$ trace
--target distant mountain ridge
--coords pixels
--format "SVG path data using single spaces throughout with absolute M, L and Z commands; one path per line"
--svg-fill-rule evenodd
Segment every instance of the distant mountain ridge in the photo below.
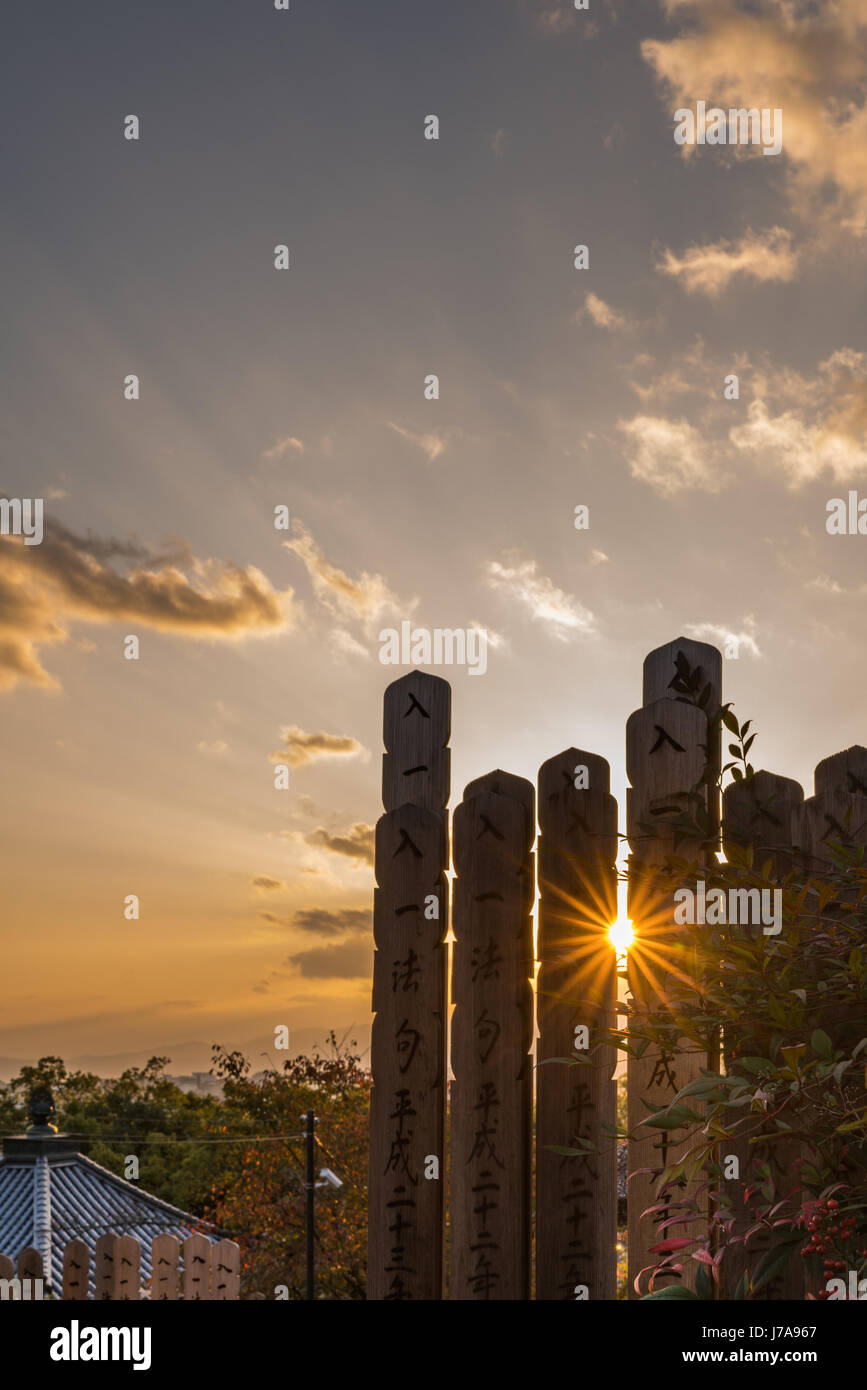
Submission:
M 211 1044 L 199 1040 L 172 1044 L 157 1044 L 147 1049 L 131 1049 L 120 1052 L 104 1054 L 85 1053 L 67 1056 L 48 1043 L 39 1053 L 18 1057 L 0 1056 L 0 1081 L 7 1083 L 25 1066 L 34 1066 L 41 1056 L 61 1055 L 69 1071 L 91 1072 L 103 1078 L 115 1077 L 131 1067 L 143 1067 L 152 1056 L 166 1056 L 170 1059 L 166 1069 L 170 1075 L 209 1071 L 212 1061 Z M 328 1029 L 308 1029 L 291 1030 L 289 1052 L 275 1051 L 273 1035 L 264 1035 L 224 1045 L 243 1053 L 251 1065 L 251 1072 L 257 1072 L 274 1065 L 280 1066 L 287 1058 L 319 1049 L 324 1050 Z M 360 1026 L 352 1029 L 349 1036 L 358 1040 L 359 1050 L 365 1052 L 369 1045 L 369 1028 Z

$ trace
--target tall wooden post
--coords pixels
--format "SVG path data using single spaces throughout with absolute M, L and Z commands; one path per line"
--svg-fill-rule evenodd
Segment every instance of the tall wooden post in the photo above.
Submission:
M 644 661 L 643 706 L 627 722 L 627 834 L 630 846 L 628 908 L 634 935 L 628 958 L 629 987 L 635 1007 L 664 1007 L 670 978 L 677 974 L 692 977 L 691 927 L 674 925 L 673 882 L 660 872 L 668 855 L 701 861 L 710 856 L 719 836 L 719 796 L 715 784 L 720 764 L 718 732 L 712 736 L 709 719 L 721 705 L 721 656 L 717 648 L 682 637 L 650 653 Z M 627 1193 L 628 1219 L 629 1297 L 637 1297 L 634 1282 L 640 1271 L 656 1261 L 649 1248 L 656 1242 L 654 1221 L 640 1214 L 655 1203 L 658 1174 L 682 1155 L 685 1137 L 676 1130 L 658 1130 L 642 1124 L 652 1114 L 644 1100 L 658 1107 L 670 1103 L 677 1091 L 718 1059 L 680 1046 L 669 1051 L 652 1044 L 641 1056 L 628 1058 L 629 1179 Z M 681 1283 L 693 1285 L 697 1264 L 686 1259 Z M 678 824 L 686 817 L 705 821 L 695 833 L 686 833 Z M 698 1235 L 694 1226 L 667 1228 L 665 1235 Z
M 532 1091 L 531 1047 L 533 1026 L 532 989 L 533 962 L 532 913 L 535 892 L 532 847 L 535 836 L 535 796 L 531 782 L 497 771 L 469 785 L 453 819 L 454 863 L 457 874 L 453 906 L 453 1002 L 451 1061 L 453 1074 L 450 1109 L 450 1298 L 454 1300 L 524 1300 L 530 1295 L 530 1138 Z
M 384 704 L 383 815 L 377 824 L 375 845 L 374 958 L 370 1167 L 368 1202 L 368 1298 L 376 1300 L 434 1300 L 442 1298 L 446 994 L 448 903 L 448 837 L 446 807 L 449 791 L 450 688 L 446 680 L 415 670 L 387 687 Z
M 614 1128 L 616 1116 L 615 1048 L 599 1036 L 616 1025 L 616 957 L 608 932 L 617 915 L 617 804 L 609 793 L 610 771 L 606 759 L 571 747 L 543 764 L 539 773 L 539 934 L 537 1112 L 536 1293 L 539 1300 L 612 1299 L 616 1296 L 616 1141 L 602 1126 Z M 554 1152 L 554 1147 L 579 1150 L 573 1156 Z M 569 1065 L 554 1058 L 576 1058 Z
M 772 884 L 779 885 L 794 868 L 791 825 L 794 812 L 803 803 L 803 790 L 797 781 L 759 770 L 749 782 L 732 782 L 723 793 L 723 844 L 727 857 L 734 847 L 752 847 L 757 872 L 770 859 Z M 749 1134 L 726 1142 L 722 1158 L 737 1157 L 739 1178 L 722 1180 L 731 1191 L 728 1199 L 735 1213 L 732 1235 L 743 1236 L 754 1223 L 744 1196 L 747 1189 L 757 1190 L 762 1184 L 754 1168 L 760 1160 L 770 1164 L 775 1186 L 775 1200 L 779 1200 L 798 1183 L 796 1164 L 802 1146 L 779 1138 L 764 1147 L 749 1144 Z M 771 1233 L 760 1230 L 751 1237 L 747 1248 L 734 1244 L 725 1254 L 720 1269 L 721 1293 L 725 1299 L 733 1299 L 745 1269 L 755 1270 L 764 1253 L 772 1246 Z M 794 1246 L 787 1266 L 752 1296 L 760 1300 L 803 1300 L 805 1292 L 803 1264 Z M 727 1027 L 724 1045 L 727 1068 L 735 1066 L 742 1030 Z M 742 938 L 765 940 L 762 925 L 742 924 L 727 929 Z

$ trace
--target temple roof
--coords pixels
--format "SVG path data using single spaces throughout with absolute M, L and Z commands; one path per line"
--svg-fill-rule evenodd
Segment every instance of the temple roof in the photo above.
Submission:
M 84 1240 L 90 1251 L 90 1291 L 93 1295 L 93 1260 L 97 1238 L 103 1234 L 134 1235 L 141 1242 L 141 1275 L 143 1284 L 151 1275 L 151 1240 L 160 1233 L 174 1234 L 181 1241 L 196 1230 L 217 1239 L 213 1226 L 143 1191 L 138 1185 L 124 1180 L 77 1151 L 70 1137 L 59 1135 L 37 1137 L 32 1129 L 28 1135 L 6 1141 L 0 1164 L 0 1252 L 15 1261 L 22 1250 L 31 1246 L 42 1254 L 45 1282 L 57 1296 L 62 1288 L 63 1250 L 74 1237 Z

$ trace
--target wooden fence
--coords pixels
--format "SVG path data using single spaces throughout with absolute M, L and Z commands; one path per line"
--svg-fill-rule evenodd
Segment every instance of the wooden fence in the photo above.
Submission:
M 383 815 L 376 828 L 368 1297 L 376 1300 L 615 1299 L 617 1180 L 615 1049 L 605 1035 L 617 1024 L 618 990 L 609 928 L 617 914 L 618 811 L 605 758 L 572 746 L 541 766 L 537 787 L 500 769 L 469 783 L 448 827 L 451 689 L 444 679 L 416 670 L 389 685 L 384 699 Z M 666 977 L 690 956 L 690 928 L 673 926 L 671 881 L 658 876 L 668 854 L 710 865 L 723 845 L 752 845 L 772 859 L 772 876 L 781 877 L 794 860 L 814 871 L 830 858 L 829 840 L 867 844 L 867 749 L 850 749 L 818 764 L 814 796 L 805 801 L 799 784 L 765 771 L 719 795 L 720 725 L 710 717 L 722 706 L 722 657 L 713 646 L 681 638 L 647 655 L 641 704 L 626 727 L 628 911 L 635 935 L 627 966 L 632 999 L 649 1004 L 665 997 Z M 655 1202 L 655 1176 L 680 1153 L 686 1133 L 642 1127 L 650 1106 L 662 1107 L 703 1068 L 718 1069 L 736 1039 L 729 1036 L 707 1054 L 685 1044 L 628 1058 L 628 1296 L 639 1270 L 654 1263 L 655 1221 L 641 1215 Z M 804 1298 L 804 1278 L 795 1248 L 791 1262 L 762 1293 L 769 1298 Z M 775 1157 L 780 1181 L 791 1172 L 798 1150 L 791 1144 Z M 731 1296 L 739 1269 L 735 1255 L 727 1264 L 723 1296 Z M 751 1181 L 751 1154 L 736 1148 L 744 1170 L 742 1184 Z M 450 936 L 448 877 L 450 852 L 455 876 Z M 538 887 L 538 932 L 534 950 L 532 913 Z M 592 1065 L 563 1066 L 578 1050 Z M 741 1200 L 737 1229 L 743 1230 L 747 1212 Z M 534 972 L 536 1045 L 534 1106 Z
M 226 1238 L 213 1243 L 203 1234 L 191 1234 L 182 1243 L 173 1234 L 158 1234 L 151 1242 L 151 1274 L 148 1287 L 142 1287 L 142 1247 L 136 1236 L 107 1234 L 97 1238 L 93 1263 L 87 1243 L 75 1238 L 64 1247 L 61 1299 L 68 1301 L 99 1300 L 238 1300 L 240 1296 L 240 1252 L 238 1244 Z M 48 1285 L 40 1252 L 31 1247 L 20 1252 L 16 1262 L 6 1255 L 0 1255 L 0 1280 L 19 1281 L 13 1297 L 33 1298 L 39 1280 L 45 1293 Z

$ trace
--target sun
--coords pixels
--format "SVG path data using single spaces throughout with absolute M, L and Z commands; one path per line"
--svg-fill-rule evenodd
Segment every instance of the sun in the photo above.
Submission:
M 624 916 L 620 916 L 609 928 L 608 936 L 618 955 L 624 955 L 632 943 L 634 936 L 632 922 Z

